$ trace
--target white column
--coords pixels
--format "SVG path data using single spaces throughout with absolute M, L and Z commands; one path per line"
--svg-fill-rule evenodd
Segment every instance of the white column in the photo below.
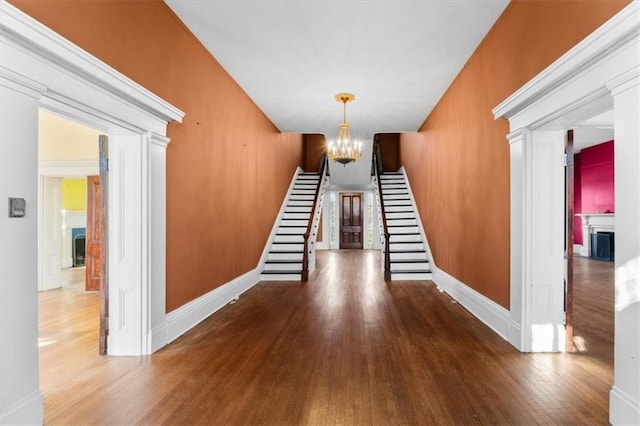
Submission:
M 565 335 L 564 320 L 564 246 L 563 242 L 564 216 L 564 182 L 563 163 L 564 131 L 528 131 L 523 129 L 509 134 L 511 162 L 511 223 L 510 322 L 508 334 L 509 341 L 518 349 L 525 352 L 548 352 L 563 351 Z
M 529 192 L 524 201 L 530 204 L 530 217 L 526 218 L 525 226 L 529 229 L 528 243 L 525 249 L 526 269 L 531 289 L 531 352 L 552 352 L 565 351 L 564 301 L 564 251 L 564 219 L 565 215 L 564 196 L 564 131 L 533 131 L 531 135 L 530 157 L 525 160 L 526 167 L 531 167 Z
M 142 136 L 137 134 L 117 134 L 109 133 L 109 159 L 107 212 L 108 216 L 108 261 L 109 303 L 109 330 L 107 350 L 110 355 L 139 355 L 143 354 L 144 336 L 143 322 L 146 317 L 143 291 L 144 281 L 143 254 L 143 236 L 145 224 L 142 212 L 144 202 L 142 191 L 143 164 L 142 159 Z
M 634 76 L 626 76 L 611 86 L 614 99 L 615 141 L 615 205 L 616 211 L 615 230 L 615 333 L 614 384 L 610 393 L 610 422 L 615 425 L 622 424 L 640 424 L 640 219 L 640 122 L 640 76 L 636 67 Z
M 526 332 L 525 327 L 525 295 L 526 289 L 524 285 L 524 251 L 523 247 L 524 241 L 524 206 L 525 176 L 523 164 L 526 135 L 526 131 L 517 131 L 508 135 L 510 146 L 510 172 L 511 176 L 510 199 L 510 244 L 511 248 L 510 257 L 510 323 L 508 333 L 508 339 L 511 344 L 521 351 L 525 351 Z
M 0 424 L 41 424 L 43 417 L 43 402 L 39 387 L 38 347 L 37 296 L 38 277 L 37 256 L 38 251 L 37 232 L 38 207 L 37 198 L 38 177 L 37 160 L 38 134 L 38 100 L 44 88 L 4 70 L 0 69 L 0 156 Z M 8 218 L 8 197 L 17 197 L 26 199 L 25 217 L 20 218 Z
M 148 194 L 148 206 L 146 214 L 148 218 L 148 234 L 146 239 L 147 263 L 148 276 L 144 287 L 148 289 L 149 323 L 144 326 L 148 337 L 147 347 L 142 350 L 146 355 L 154 352 L 166 344 L 168 339 L 166 315 L 166 276 L 165 272 L 166 254 L 166 150 L 170 139 L 150 132 L 147 136 L 146 150 L 147 178 L 146 186 Z

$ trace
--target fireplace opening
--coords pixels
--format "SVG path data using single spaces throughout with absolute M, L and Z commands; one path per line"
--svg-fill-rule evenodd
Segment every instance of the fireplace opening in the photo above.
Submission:
M 597 260 L 610 261 L 614 261 L 615 255 L 614 232 L 597 232 L 591 234 L 591 258 Z

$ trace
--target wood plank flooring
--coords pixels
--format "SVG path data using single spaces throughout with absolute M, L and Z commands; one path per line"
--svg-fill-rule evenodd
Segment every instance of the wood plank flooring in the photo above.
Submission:
M 40 294 L 42 342 L 40 364 L 46 424 L 296 425 L 301 424 L 390 424 L 608 424 L 608 393 L 612 384 L 613 324 L 613 265 L 576 258 L 575 333 L 583 339 L 583 351 L 576 354 L 521 354 L 429 282 L 383 282 L 378 252 L 357 250 L 319 252 L 316 269 L 308 283 L 261 283 L 167 347 L 149 357 L 98 357 L 97 352 L 97 295 L 70 288 Z

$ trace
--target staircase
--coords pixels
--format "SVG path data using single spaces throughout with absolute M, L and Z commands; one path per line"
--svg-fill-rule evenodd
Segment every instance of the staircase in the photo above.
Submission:
M 430 280 L 432 275 L 425 243 L 416 212 L 412 201 L 411 194 L 403 173 L 383 173 L 379 176 L 382 202 L 384 206 L 387 228 L 389 235 L 388 247 L 390 259 L 391 280 Z
M 317 173 L 309 173 L 301 172 L 296 177 L 291 191 L 289 195 L 277 229 L 268 251 L 268 255 L 261 272 L 261 281 L 302 281 L 302 276 L 304 249 L 304 236 L 308 226 L 316 196 L 316 192 L 321 175 Z

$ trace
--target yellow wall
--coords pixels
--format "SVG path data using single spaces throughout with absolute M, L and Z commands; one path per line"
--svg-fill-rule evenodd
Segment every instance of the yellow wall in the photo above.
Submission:
M 87 183 L 85 178 L 80 178 L 76 179 L 63 179 L 62 184 L 62 210 L 77 210 L 81 211 L 86 210 L 87 202 Z

